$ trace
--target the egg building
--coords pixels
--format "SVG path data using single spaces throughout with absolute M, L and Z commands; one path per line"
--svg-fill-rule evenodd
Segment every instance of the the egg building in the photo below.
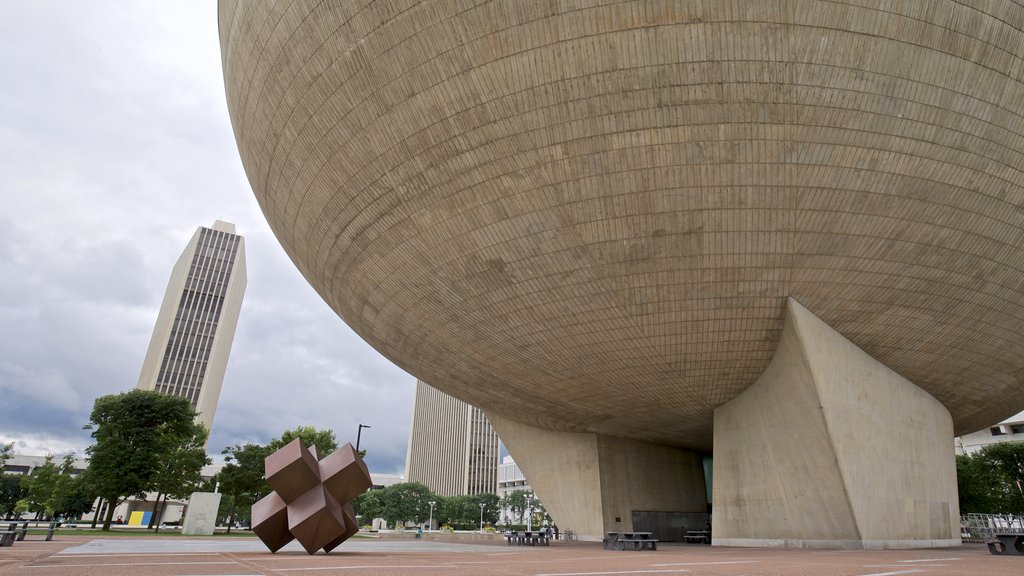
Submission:
M 395 0 L 263 2 L 220 1 L 219 20 L 226 91 L 238 147 L 255 195 L 280 241 L 309 282 L 352 328 L 395 363 L 435 387 L 483 409 L 560 527 L 594 539 L 609 530 L 630 530 L 636 512 L 704 512 L 711 492 L 715 544 L 868 547 L 942 546 L 960 543 L 952 436 L 982 428 L 1024 408 L 1024 7 L 1011 1 L 884 0 Z

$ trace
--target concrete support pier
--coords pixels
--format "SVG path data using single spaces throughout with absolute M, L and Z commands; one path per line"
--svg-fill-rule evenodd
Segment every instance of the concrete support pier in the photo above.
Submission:
M 706 495 L 701 460 L 696 453 L 669 446 L 590 433 L 577 433 L 546 430 L 519 423 L 488 413 L 489 419 L 549 513 L 562 530 L 573 530 L 583 540 L 601 540 L 608 531 L 633 531 L 632 511 L 684 512 L 706 512 Z
M 789 298 L 782 337 L 772 362 L 752 387 L 714 411 L 713 544 L 725 546 L 861 548 L 908 548 L 958 546 L 960 542 L 955 460 L 951 444 L 953 425 L 949 412 L 936 399 L 865 353 L 794 300 Z

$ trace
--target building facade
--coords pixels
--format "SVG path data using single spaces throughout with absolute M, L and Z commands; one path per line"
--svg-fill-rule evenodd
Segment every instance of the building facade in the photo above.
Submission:
M 522 490 L 532 492 L 532 488 L 522 471 L 516 463 L 511 455 L 506 455 L 502 460 L 498 467 L 498 474 L 497 495 L 502 499 L 510 493 L 518 490 Z M 500 514 L 499 523 L 503 524 L 517 522 L 519 519 L 508 509 L 503 507 Z
M 211 228 L 199 227 L 174 266 L 136 388 L 184 397 L 191 401 L 207 430 L 211 430 L 247 282 L 244 243 L 244 238 L 236 234 L 234 224 L 216 221 Z
M 975 453 L 988 445 L 1004 442 L 1024 441 L 1024 411 L 1016 415 L 990 427 L 955 438 L 955 450 L 958 455 Z
M 495 493 L 497 488 L 498 435 L 481 410 L 429 386 L 418 380 L 408 446 L 405 477 L 410 481 L 423 483 L 439 495 L 448 496 L 488 493 Z

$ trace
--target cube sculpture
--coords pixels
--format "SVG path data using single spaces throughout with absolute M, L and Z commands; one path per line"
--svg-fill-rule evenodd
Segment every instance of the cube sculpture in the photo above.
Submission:
M 357 532 L 358 528 L 351 500 L 368 489 L 372 483 L 367 467 L 349 442 L 331 454 L 321 458 L 319 450 L 314 446 L 306 447 L 299 438 L 265 458 L 265 476 L 274 492 L 252 505 L 252 524 L 254 532 L 273 553 L 296 538 L 309 555 L 322 548 L 328 553 Z

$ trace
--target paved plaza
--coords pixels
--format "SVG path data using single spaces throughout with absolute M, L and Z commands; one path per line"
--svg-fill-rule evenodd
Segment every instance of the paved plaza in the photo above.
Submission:
M 330 555 L 308 556 L 294 543 L 276 554 L 269 554 L 256 539 L 242 538 L 187 539 L 170 537 L 130 539 L 71 537 L 52 542 L 30 539 L 0 551 L 0 574 L 21 576 L 136 575 L 172 576 L 343 575 L 448 575 L 599 576 L 646 574 L 678 574 L 736 576 L 804 575 L 809 576 L 890 576 L 905 575 L 938 576 L 980 574 L 991 576 L 1018 576 L 1024 572 L 1024 557 L 993 557 L 983 545 L 972 544 L 950 549 L 849 551 L 731 548 L 696 545 L 664 545 L 654 552 L 605 551 L 596 543 L 555 543 L 549 547 L 516 547 L 450 543 L 363 539 L 350 540 Z

